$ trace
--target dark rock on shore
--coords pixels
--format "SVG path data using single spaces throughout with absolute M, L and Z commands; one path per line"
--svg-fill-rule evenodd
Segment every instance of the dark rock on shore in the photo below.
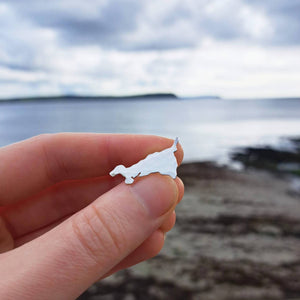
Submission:
M 269 147 L 248 147 L 244 149 L 239 150 L 232 154 L 232 159 L 240 162 L 247 168 L 263 169 L 274 172 L 278 174 L 282 174 L 282 173 L 295 175 L 300 177 L 300 138 L 295 138 L 288 140 L 291 144 L 289 149 L 280 149 Z

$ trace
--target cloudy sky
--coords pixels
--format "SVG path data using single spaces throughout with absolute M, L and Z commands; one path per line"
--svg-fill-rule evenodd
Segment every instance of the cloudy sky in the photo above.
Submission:
M 173 92 L 181 96 L 191 96 L 207 94 L 216 94 L 226 97 L 265 97 L 300 96 L 300 0 L 167 0 L 109 0 L 53 0 L 49 1 L 33 0 L 0 0 L 0 98 L 10 97 L 65 94 L 111 94 L 115 95 L 154 92 Z

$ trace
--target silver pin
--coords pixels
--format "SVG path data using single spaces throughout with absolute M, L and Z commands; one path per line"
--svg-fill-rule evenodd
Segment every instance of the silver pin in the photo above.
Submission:
M 116 166 L 109 174 L 113 177 L 120 174 L 125 178 L 125 184 L 131 184 L 134 182 L 134 178 L 138 177 L 146 176 L 153 173 L 159 173 L 163 175 L 168 175 L 175 179 L 177 175 L 177 162 L 176 158 L 174 154 L 177 150 L 178 137 L 176 137 L 172 146 L 164 150 L 150 154 L 144 159 L 133 165 L 127 168 L 125 166 L 121 165 Z

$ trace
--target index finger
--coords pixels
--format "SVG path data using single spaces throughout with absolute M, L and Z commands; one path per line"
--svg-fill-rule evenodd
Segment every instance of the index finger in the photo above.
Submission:
M 106 175 L 117 165 L 120 164 L 127 166 L 132 164 L 143 158 L 150 153 L 162 150 L 172 145 L 173 141 L 164 137 L 140 135 L 75 133 L 62 133 L 58 134 L 50 134 L 42 135 L 14 144 L 4 147 L 0 149 L 0 205 L 4 205 L 15 202 L 30 196 L 51 185 L 64 180 L 81 179 Z M 175 153 L 178 163 L 181 163 L 183 156 L 182 148 L 178 144 L 178 149 Z

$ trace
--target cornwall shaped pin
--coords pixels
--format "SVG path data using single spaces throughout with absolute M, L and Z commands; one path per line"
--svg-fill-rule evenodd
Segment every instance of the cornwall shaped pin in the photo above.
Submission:
M 156 152 L 148 155 L 146 158 L 131 166 L 126 168 L 125 166 L 121 165 L 116 166 L 109 174 L 113 177 L 120 174 L 125 178 L 125 184 L 132 184 L 135 178 L 139 176 L 139 177 L 146 176 L 152 173 L 159 173 L 163 175 L 168 175 L 175 179 L 177 175 L 177 162 L 176 158 L 174 154 L 177 150 L 178 138 L 176 138 L 172 146 L 159 152 Z

